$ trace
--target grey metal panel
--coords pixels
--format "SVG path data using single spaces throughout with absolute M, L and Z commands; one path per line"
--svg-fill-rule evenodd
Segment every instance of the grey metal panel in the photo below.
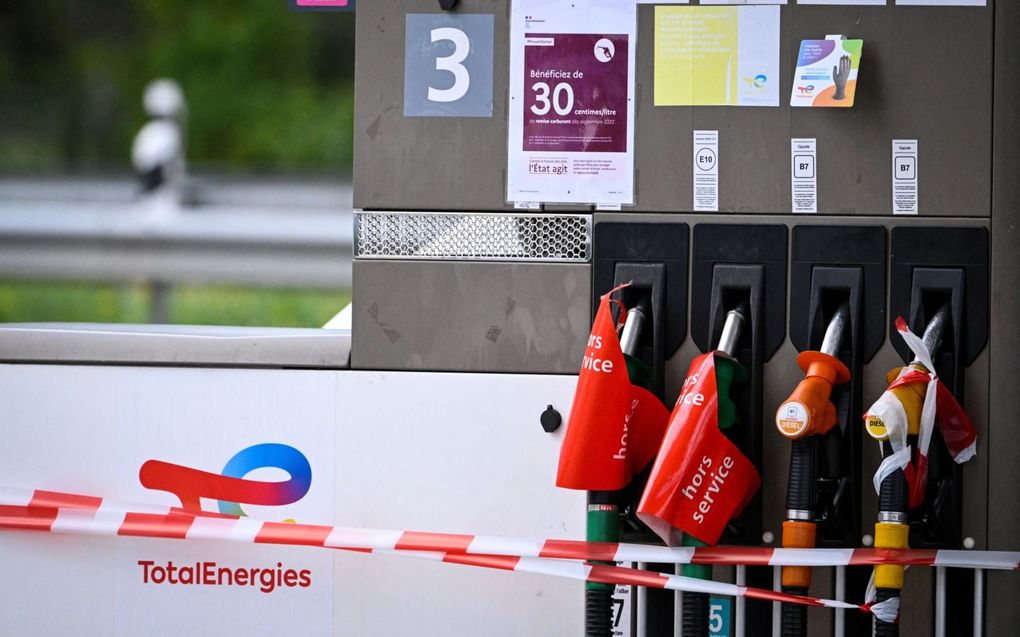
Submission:
M 885 215 L 891 214 L 891 139 L 918 138 L 921 215 L 988 216 L 990 205 L 989 159 L 990 155 L 992 8 L 836 6 L 781 6 L 780 107 L 654 107 L 653 98 L 654 6 L 640 6 L 636 87 L 635 182 L 637 211 L 667 212 L 691 208 L 691 130 L 720 130 L 720 210 L 726 212 L 785 212 L 790 210 L 789 138 L 817 137 L 819 158 L 819 213 Z M 355 130 L 355 207 L 368 209 L 455 210 L 505 210 L 505 169 L 507 145 L 508 2 L 504 0 L 463 0 L 458 12 L 495 14 L 494 101 L 492 118 L 403 117 L 403 76 L 404 14 L 439 11 L 432 0 L 381 0 L 359 6 Z M 836 32 L 865 39 L 861 83 L 853 109 L 791 109 L 788 105 L 799 41 Z
M 1016 495 L 1020 480 L 1020 428 L 1016 425 L 1020 407 L 1020 393 L 1016 389 L 1016 380 L 1020 375 L 1020 331 L 1017 326 L 1020 315 L 1020 215 L 1020 155 L 1016 152 L 1020 141 L 1020 85 L 1017 81 L 1017 69 L 1020 65 L 1020 15 L 1015 2 L 1000 0 L 995 7 L 995 96 L 993 124 L 991 258 L 989 413 L 989 493 L 997 496 L 989 503 L 988 548 L 1003 550 L 1020 550 L 1020 508 Z M 987 577 L 987 635 L 1015 633 L 1020 621 L 1020 580 L 1015 573 L 989 573 Z
M 591 265 L 573 264 L 354 260 L 354 274 L 356 283 L 352 321 L 353 332 L 357 334 L 352 354 L 352 367 L 359 369 L 474 371 L 577 374 L 591 323 Z
M 59 323 L 10 323 L 0 325 L 0 361 L 22 363 L 75 363 L 172 366 L 213 366 L 279 368 L 316 368 L 343 369 L 349 366 L 351 335 L 349 330 L 162 325 Z
M 505 210 L 505 169 L 507 153 L 508 27 L 509 3 L 505 0 L 462 0 L 456 9 L 460 13 L 494 13 L 493 117 L 403 117 L 404 47 L 404 15 L 410 13 L 441 13 L 436 0 L 374 0 L 359 4 L 357 22 L 355 118 L 354 206 L 363 209 L 450 210 Z

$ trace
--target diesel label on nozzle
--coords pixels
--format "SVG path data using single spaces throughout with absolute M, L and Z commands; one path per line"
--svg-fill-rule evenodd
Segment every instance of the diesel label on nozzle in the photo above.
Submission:
M 793 401 L 789 401 L 781 406 L 777 412 L 776 419 L 776 425 L 780 433 L 784 436 L 794 438 L 799 436 L 805 429 L 808 423 L 808 415 L 806 407 L 801 403 Z

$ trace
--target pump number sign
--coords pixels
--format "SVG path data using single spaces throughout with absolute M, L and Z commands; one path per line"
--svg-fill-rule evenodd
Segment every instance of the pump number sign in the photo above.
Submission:
M 409 117 L 491 117 L 493 108 L 492 90 L 494 21 L 492 14 L 407 14 L 405 24 L 404 116 Z
M 508 164 L 508 201 L 519 202 L 618 204 L 633 204 L 633 80 L 636 13 L 633 4 L 597 0 L 589 4 L 544 0 L 515 0 L 512 11 Z

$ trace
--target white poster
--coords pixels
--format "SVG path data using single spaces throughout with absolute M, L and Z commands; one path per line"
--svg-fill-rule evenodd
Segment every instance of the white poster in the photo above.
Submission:
M 780 25 L 781 11 L 779 6 L 660 6 L 655 9 L 654 54 L 654 106 L 779 106 Z
M 508 164 L 507 169 L 507 201 L 516 202 L 611 204 L 633 205 L 633 166 L 634 76 L 636 28 L 636 4 L 609 0 L 575 3 L 564 0 L 514 0 L 511 13 Z
M 718 130 L 694 130 L 693 135 L 693 211 L 701 211 L 714 212 L 718 211 Z
M 817 167 L 816 138 L 792 138 L 791 143 L 791 190 L 792 212 L 797 213 L 817 213 Z
M 894 214 L 918 214 L 918 140 L 912 139 L 910 140 L 892 140 L 892 202 Z
M 896 0 L 896 5 L 931 6 L 963 6 L 982 7 L 987 5 L 987 0 Z

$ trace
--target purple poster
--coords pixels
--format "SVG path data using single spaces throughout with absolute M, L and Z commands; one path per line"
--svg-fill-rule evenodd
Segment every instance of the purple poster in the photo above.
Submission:
M 523 151 L 627 153 L 628 93 L 628 35 L 572 34 L 529 34 L 524 41 Z

